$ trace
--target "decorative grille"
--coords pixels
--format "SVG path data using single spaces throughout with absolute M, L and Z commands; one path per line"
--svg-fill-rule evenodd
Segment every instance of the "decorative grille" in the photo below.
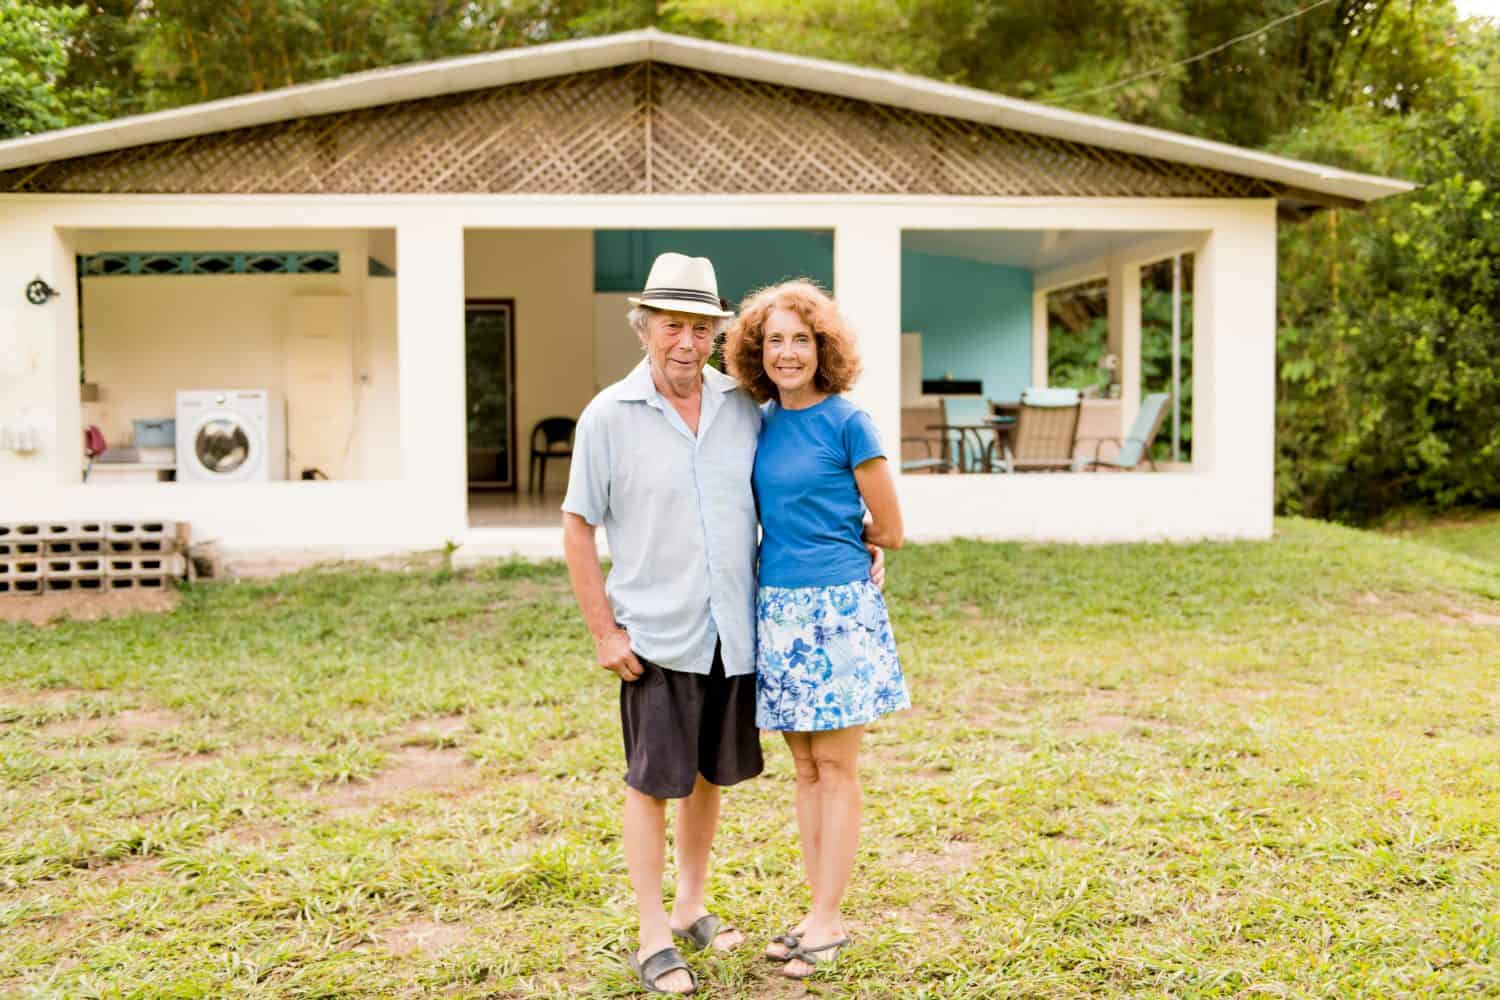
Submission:
M 1255 178 L 869 102 L 656 63 L 639 64 L 175 140 L 0 172 L 0 192 L 181 193 L 892 194 L 1005 196 L 1274 197 L 1279 186 Z
M 156 275 L 339 274 L 339 253 L 334 251 L 272 252 L 194 252 L 104 253 L 77 257 L 80 277 Z

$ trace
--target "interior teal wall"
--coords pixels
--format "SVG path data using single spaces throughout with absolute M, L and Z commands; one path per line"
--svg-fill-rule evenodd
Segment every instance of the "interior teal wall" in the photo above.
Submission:
M 902 331 L 922 333 L 922 378 L 981 379 L 984 396 L 994 400 L 1015 400 L 1031 380 L 1033 280 L 1030 271 L 963 259 L 907 251 L 902 254 Z
M 658 254 L 670 251 L 709 258 L 714 264 L 720 295 L 735 307 L 753 290 L 791 278 L 808 277 L 830 290 L 833 285 L 833 238 L 830 232 L 783 230 L 595 230 L 595 290 L 599 292 L 639 292 L 643 287 L 652 262 Z
M 1015 399 L 1030 381 L 1032 280 L 1031 272 L 958 258 L 904 251 L 902 255 L 901 329 L 923 334 L 923 378 L 979 378 L 990 399 Z M 790 278 L 808 276 L 826 288 L 833 289 L 833 236 L 830 232 L 790 230 L 599 230 L 595 232 L 595 290 L 599 292 L 640 292 L 652 262 L 661 252 L 674 251 L 713 260 L 721 294 L 734 306 L 755 289 Z

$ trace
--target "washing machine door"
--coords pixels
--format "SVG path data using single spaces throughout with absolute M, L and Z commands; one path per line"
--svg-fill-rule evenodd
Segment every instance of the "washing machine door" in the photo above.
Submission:
M 232 477 L 243 474 L 252 463 L 252 444 L 250 431 L 243 420 L 236 415 L 222 413 L 207 418 L 197 426 L 192 443 L 195 459 L 204 470 L 216 476 Z

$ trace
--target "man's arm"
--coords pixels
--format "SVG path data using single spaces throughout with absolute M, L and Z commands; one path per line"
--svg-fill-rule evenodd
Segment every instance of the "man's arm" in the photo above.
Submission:
M 598 555 L 595 527 L 576 514 L 564 512 L 563 517 L 563 534 L 564 552 L 574 593 L 586 624 L 595 642 L 598 665 L 617 674 L 626 681 L 633 681 L 641 675 L 642 667 L 631 649 L 628 633 L 616 623 L 605 591 L 603 574 Z

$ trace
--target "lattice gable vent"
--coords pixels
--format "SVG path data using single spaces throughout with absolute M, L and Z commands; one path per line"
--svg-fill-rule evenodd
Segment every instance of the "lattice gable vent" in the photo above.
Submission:
M 0 172 L 0 192 L 171 193 L 812 194 L 1274 198 L 1280 187 L 1259 179 L 969 121 L 656 62 L 643 63 L 162 142 Z

